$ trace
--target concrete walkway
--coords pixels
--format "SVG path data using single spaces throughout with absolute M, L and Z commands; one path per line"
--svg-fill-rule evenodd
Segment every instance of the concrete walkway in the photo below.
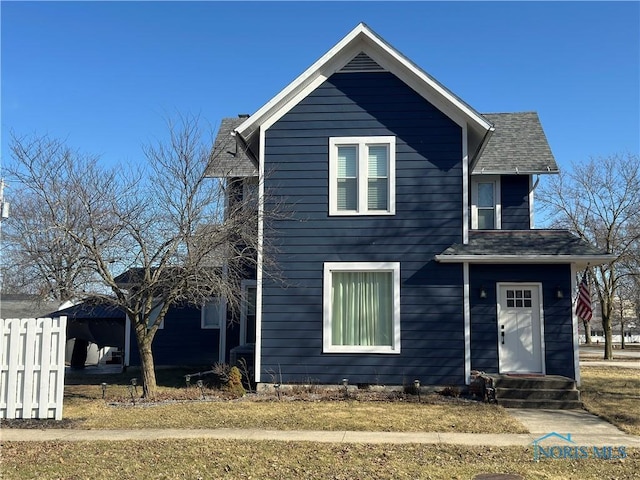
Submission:
M 0 441 L 99 441 L 174 439 L 230 439 L 260 441 L 298 441 L 344 443 L 400 443 L 445 444 L 488 446 L 530 446 L 534 440 L 549 433 L 571 434 L 573 441 L 581 445 L 603 445 L 633 447 L 640 448 L 640 437 L 626 434 L 608 423 L 582 410 L 544 410 L 510 409 L 506 410 L 523 424 L 531 432 L 527 434 L 483 434 L 428 432 L 368 432 L 346 431 L 280 431 L 253 429 L 159 429 L 109 430 L 37 429 L 21 429 L 5 428 L 0 430 Z

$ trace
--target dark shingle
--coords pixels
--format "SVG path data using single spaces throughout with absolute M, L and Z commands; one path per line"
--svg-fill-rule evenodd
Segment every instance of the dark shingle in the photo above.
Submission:
M 257 176 L 258 172 L 256 166 L 246 153 L 241 143 L 236 141 L 236 139 L 231 133 L 247 118 L 236 117 L 232 118 L 223 118 L 215 140 L 207 172 L 207 176 L 212 177 L 224 178 L 229 177 L 238 177 Z
M 453 259 L 457 257 L 476 257 L 480 262 L 484 257 L 517 257 L 522 258 L 541 257 L 556 258 L 559 262 L 563 256 L 583 257 L 587 258 L 606 257 L 606 252 L 599 249 L 582 240 L 568 231 L 564 230 L 508 230 L 504 231 L 497 230 L 493 231 L 469 231 L 469 244 L 455 244 L 448 248 L 439 256 L 440 260 Z M 514 258 L 514 263 L 518 263 L 516 258 Z
M 538 116 L 536 112 L 525 112 L 521 113 L 504 113 L 482 114 L 485 118 L 495 125 L 495 130 L 479 160 L 473 168 L 472 174 L 509 173 L 556 173 L 558 169 L 555 159 L 551 151 Z

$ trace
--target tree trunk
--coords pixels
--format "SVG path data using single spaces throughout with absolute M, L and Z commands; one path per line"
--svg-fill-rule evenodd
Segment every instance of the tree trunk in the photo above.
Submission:
M 151 346 L 151 339 L 146 337 L 138 341 L 140 356 L 143 387 L 143 398 L 154 398 L 156 393 L 157 388 L 155 372 L 154 361 Z
M 621 340 L 621 344 L 620 348 L 623 349 L 625 349 L 625 333 L 624 322 L 625 321 L 621 320 L 620 328 Z
M 588 321 L 584 321 L 583 319 L 583 323 L 585 332 L 585 345 L 590 345 L 592 344 L 591 333 L 591 329 L 590 322 Z
M 605 316 L 603 311 L 602 324 L 604 332 L 605 339 L 604 358 L 606 360 L 613 360 L 612 330 L 612 324 L 610 316 Z

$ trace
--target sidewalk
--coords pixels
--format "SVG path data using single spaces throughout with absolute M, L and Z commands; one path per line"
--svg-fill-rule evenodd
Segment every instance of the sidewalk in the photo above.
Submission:
M 182 439 L 219 439 L 320 442 L 325 443 L 400 443 L 445 444 L 484 446 L 529 446 L 535 439 L 552 432 L 564 434 L 570 433 L 576 443 L 582 445 L 601 445 L 622 446 L 640 448 L 640 437 L 626 434 L 608 423 L 586 412 L 579 410 L 558 411 L 554 410 L 537 410 L 511 409 L 507 411 L 524 424 L 531 433 L 525 434 L 483 434 L 428 432 L 369 432 L 347 431 L 280 431 L 253 429 L 158 429 L 110 430 L 36 429 L 0 429 L 0 441 L 108 441 L 131 440 Z

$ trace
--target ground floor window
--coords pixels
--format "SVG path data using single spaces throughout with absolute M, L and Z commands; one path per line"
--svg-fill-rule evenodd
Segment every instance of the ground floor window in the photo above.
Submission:
M 324 267 L 324 352 L 383 353 L 400 353 L 400 266 L 398 262 L 368 262 L 362 263 L 343 262 L 339 263 L 326 263 Z

